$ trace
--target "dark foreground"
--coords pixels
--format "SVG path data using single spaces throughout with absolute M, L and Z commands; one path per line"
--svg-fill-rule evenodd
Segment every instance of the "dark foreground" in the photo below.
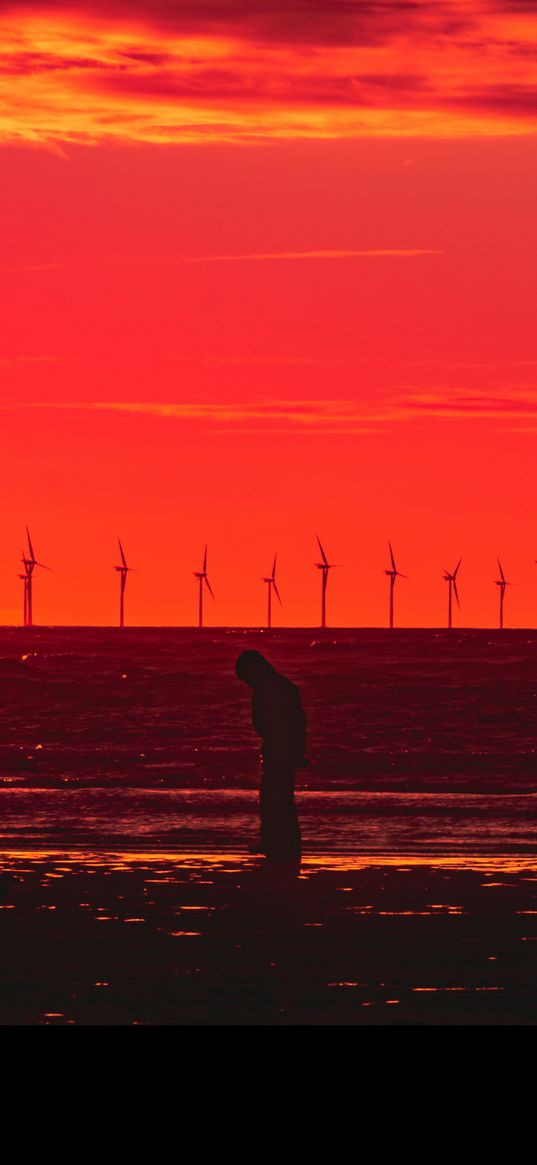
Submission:
M 0 629 L 0 1017 L 0 1024 L 534 1024 L 537 1019 L 537 631 L 338 631 L 218 629 L 147 629 Z M 300 687 L 307 718 L 310 765 L 297 774 L 297 803 L 305 843 L 301 875 L 275 870 L 246 854 L 258 831 L 258 738 L 252 728 L 249 695 L 234 675 L 236 655 L 249 646 L 262 652 Z
M 535 960 L 537 936 L 537 859 L 529 856 L 383 857 L 307 856 L 299 873 L 239 854 L 28 852 L 4 853 L 0 892 L 0 1022 L 4 1024 L 352 1025 L 357 1024 L 534 1024 L 537 1019 Z

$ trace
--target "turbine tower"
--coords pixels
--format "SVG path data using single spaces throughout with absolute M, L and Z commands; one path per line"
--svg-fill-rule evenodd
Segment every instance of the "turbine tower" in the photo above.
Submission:
M 275 578 L 277 555 L 275 555 L 270 577 L 265 577 L 262 581 L 268 585 L 268 601 L 267 624 L 267 628 L 270 629 L 272 625 L 271 620 L 272 611 L 271 604 L 272 592 L 273 588 L 281 606 L 282 604 L 281 598 L 279 594 Z
M 18 578 L 23 581 L 24 587 L 24 596 L 23 619 L 23 625 L 25 628 L 28 624 L 28 574 L 26 570 L 23 574 L 19 574 Z M 24 550 L 22 553 L 22 561 L 24 561 Z
M 390 579 L 389 610 L 389 626 L 392 630 L 394 626 L 394 590 L 396 577 L 407 578 L 397 570 L 393 550 L 390 541 L 389 543 L 389 547 L 391 563 L 391 569 L 385 570 L 384 572 Z
M 457 564 L 456 568 L 451 572 L 444 570 L 444 580 L 448 582 L 449 586 L 448 603 L 448 629 L 452 629 L 452 598 L 454 593 L 457 605 L 460 609 L 460 604 L 457 586 L 457 575 L 462 561 L 462 557 Z
M 198 622 L 199 628 L 203 628 L 203 586 L 204 582 L 214 601 L 215 597 L 207 576 L 207 544 L 205 548 L 202 571 L 194 572 L 194 576 L 199 582 L 199 620 Z
M 25 625 L 30 627 L 33 626 L 33 592 L 32 588 L 33 578 L 33 573 L 36 566 L 50 571 L 50 568 L 36 560 L 30 534 L 28 527 L 26 527 L 27 538 L 28 542 L 28 552 L 22 551 L 22 560 L 25 570 L 26 581 L 25 586 L 25 604 L 26 618 Z
M 496 580 L 496 584 L 500 589 L 499 621 L 499 628 L 502 629 L 504 625 L 503 616 L 504 599 L 506 587 L 510 584 L 505 578 L 501 563 L 498 556 L 498 564 L 500 575 L 500 579 Z
M 321 554 L 322 562 L 314 564 L 322 573 L 322 596 L 321 619 L 321 626 L 324 630 L 326 626 L 326 591 L 329 571 L 334 564 L 330 564 L 327 559 L 318 535 L 317 540 Z
M 121 541 L 118 536 L 118 541 L 121 559 L 121 564 L 113 568 L 120 574 L 120 612 L 119 623 L 120 629 L 124 627 L 124 604 L 127 575 L 133 569 L 128 566 Z

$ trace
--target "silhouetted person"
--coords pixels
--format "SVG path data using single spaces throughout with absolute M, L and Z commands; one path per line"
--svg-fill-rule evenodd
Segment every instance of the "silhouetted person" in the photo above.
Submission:
M 236 662 L 236 675 L 253 689 L 252 714 L 254 727 L 262 739 L 261 751 L 263 766 L 260 795 L 261 835 L 261 850 L 269 859 L 288 860 L 300 858 L 301 838 L 294 799 L 295 770 L 305 762 L 305 720 L 298 689 L 293 683 L 275 670 L 261 654 L 255 651 L 244 651 Z

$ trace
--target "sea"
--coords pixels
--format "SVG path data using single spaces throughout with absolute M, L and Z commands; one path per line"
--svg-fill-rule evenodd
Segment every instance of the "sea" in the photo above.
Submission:
M 250 690 L 235 677 L 234 664 L 241 651 L 254 648 L 299 686 L 308 726 L 308 764 L 296 774 L 296 797 L 305 854 L 504 854 L 537 852 L 537 631 L 330 629 L 291 630 L 134 628 L 0 628 L 0 840 L 4 849 L 91 849 L 212 853 L 248 851 L 258 836 L 259 740 L 251 725 Z

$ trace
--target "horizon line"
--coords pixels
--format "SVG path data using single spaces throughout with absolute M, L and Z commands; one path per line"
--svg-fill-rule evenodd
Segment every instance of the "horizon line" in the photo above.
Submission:
M 31 633 L 38 631 L 111 631 L 120 633 L 142 631 L 191 631 L 195 633 L 236 631 L 243 633 L 258 633 L 269 636 L 281 632 L 295 632 L 322 633 L 325 637 L 332 633 L 343 632 L 380 631 L 391 634 L 399 632 L 440 632 L 455 635 L 459 632 L 467 631 L 508 633 L 513 632 L 537 632 L 537 626 L 520 626 L 499 628 L 497 624 L 490 626 L 463 625 L 449 628 L 444 624 L 428 625 L 409 625 L 390 627 L 384 624 L 340 625 L 324 627 L 317 625 L 292 625 L 267 628 L 266 626 L 245 624 L 205 625 L 200 628 L 196 623 L 182 624 L 134 624 L 121 627 L 116 623 L 98 624 L 33 623 L 31 627 L 18 623 L 0 624 L 0 631 L 21 631 Z

